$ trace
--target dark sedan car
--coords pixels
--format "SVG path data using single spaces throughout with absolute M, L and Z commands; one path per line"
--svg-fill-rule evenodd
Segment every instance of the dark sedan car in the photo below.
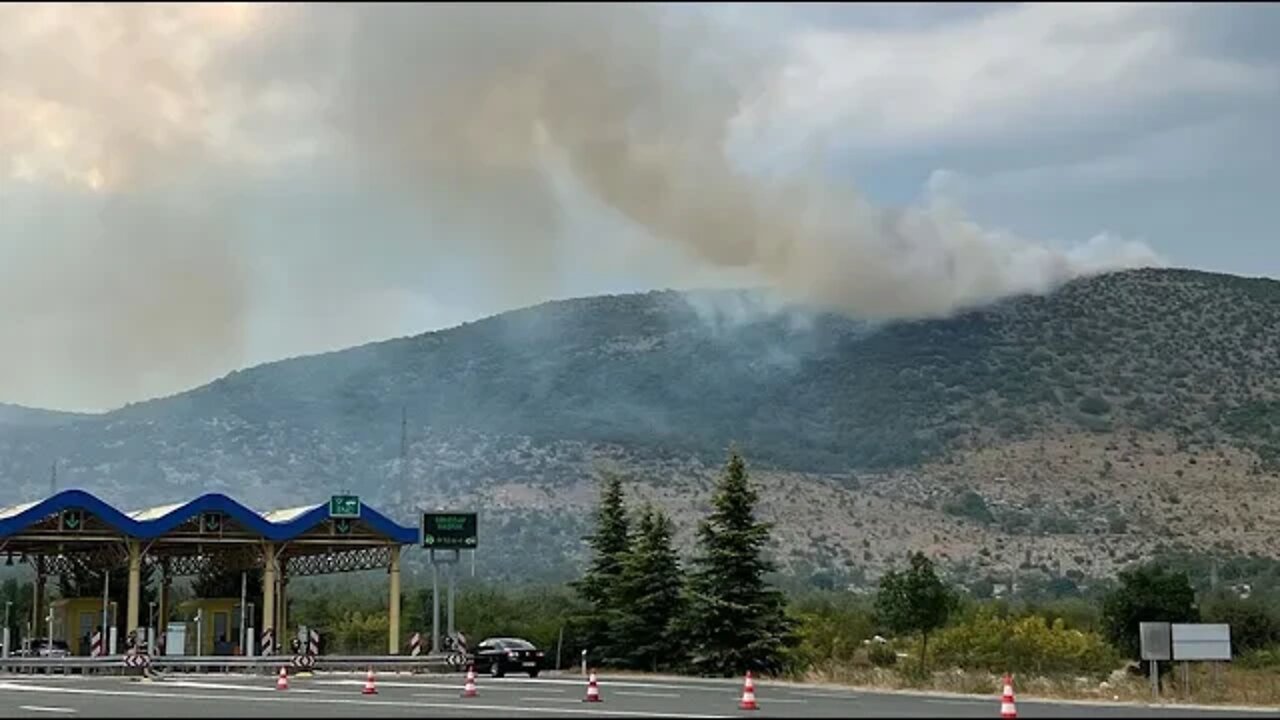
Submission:
M 528 641 L 517 638 L 491 638 L 483 641 L 475 648 L 475 667 L 477 672 L 487 672 L 495 678 L 501 678 L 508 672 L 526 672 L 530 678 L 537 678 L 543 663 L 544 653 Z

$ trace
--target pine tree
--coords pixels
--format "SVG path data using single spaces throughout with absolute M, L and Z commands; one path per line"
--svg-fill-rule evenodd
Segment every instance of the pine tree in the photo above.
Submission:
M 630 668 L 655 671 L 661 666 L 668 666 L 680 659 L 681 635 L 677 625 L 683 609 L 683 578 L 678 557 L 672 546 L 672 528 L 669 517 L 647 506 L 640 519 L 632 549 L 623 558 L 622 569 L 614 596 L 615 614 L 610 627 L 611 647 L 619 664 Z
M 614 656 L 609 647 L 608 625 L 616 618 L 614 600 L 617 581 L 621 574 L 623 558 L 629 550 L 631 541 L 623 494 L 621 477 L 606 473 L 602 482 L 600 503 L 596 515 L 596 528 L 594 534 L 585 538 L 593 552 L 592 563 L 582 578 L 573 584 L 576 591 L 592 608 L 590 614 L 582 620 L 583 638 L 595 657 L 608 659 Z
M 713 499 L 713 513 L 700 524 L 698 532 L 699 551 L 690 580 L 690 610 L 687 617 L 687 632 L 695 666 L 703 672 L 729 676 L 750 670 L 772 673 L 781 670 L 783 650 L 792 640 L 781 593 L 767 584 L 763 578 L 774 567 L 761 553 L 769 540 L 771 525 L 754 520 L 754 509 L 759 497 L 749 482 L 743 460 L 734 449 L 719 480 Z

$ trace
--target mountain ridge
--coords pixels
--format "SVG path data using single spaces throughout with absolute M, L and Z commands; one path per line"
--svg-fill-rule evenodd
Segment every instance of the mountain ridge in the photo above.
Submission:
M 852 576 L 877 571 L 912 544 L 975 557 L 998 542 L 1048 531 L 1045 565 L 1101 573 L 1127 555 L 1146 553 L 1215 509 L 1181 505 L 1186 521 L 1168 520 L 1168 497 L 1214 497 L 1226 487 L 1257 497 L 1252 484 L 1272 488 L 1280 449 L 1280 282 L 1187 270 L 1151 269 L 1080 278 L 1045 296 L 1021 296 L 947 318 L 875 324 L 779 305 L 745 291 L 653 292 L 551 301 L 442 330 L 258 365 L 173 396 L 136 403 L 99 415 L 75 415 L 48 425 L 0 424 L 0 479 L 28 500 L 43 493 L 49 464 L 57 459 L 61 481 L 141 507 L 217 490 L 265 510 L 308 492 L 320 499 L 347 486 L 411 522 L 412 508 L 445 503 L 485 508 L 494 542 L 543 546 L 536 563 L 492 559 L 495 576 L 555 575 L 579 560 L 594 476 L 605 467 L 630 475 L 632 494 L 677 508 L 690 524 L 730 443 L 742 448 L 780 526 L 778 553 L 788 568 L 818 567 Z M 1088 564 L 1074 560 L 1094 541 L 1081 532 L 1124 526 L 1114 557 Z M 1146 498 L 1135 480 L 1176 455 L 1181 476 L 1144 481 L 1170 485 L 1162 497 Z M 1059 494 L 1061 481 L 1039 467 L 1047 461 L 1094 499 L 1090 508 Z M 400 484 L 400 409 L 410 418 L 410 453 Z M 1258 522 L 1274 503 L 1259 495 L 1238 523 Z M 1201 542 L 1256 547 L 1242 532 Z M 825 527 L 821 543 L 806 529 Z

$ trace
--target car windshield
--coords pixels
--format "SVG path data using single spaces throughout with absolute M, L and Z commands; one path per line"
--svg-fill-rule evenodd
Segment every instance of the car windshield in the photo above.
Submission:
M 499 641 L 501 646 L 508 649 L 525 650 L 534 649 L 533 645 L 526 641 L 518 639 L 504 639 Z

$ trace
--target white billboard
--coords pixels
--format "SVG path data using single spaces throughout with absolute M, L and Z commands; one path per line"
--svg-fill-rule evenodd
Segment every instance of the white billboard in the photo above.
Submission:
M 1228 624 L 1172 624 L 1172 659 L 1176 661 L 1231 661 L 1230 629 Z

